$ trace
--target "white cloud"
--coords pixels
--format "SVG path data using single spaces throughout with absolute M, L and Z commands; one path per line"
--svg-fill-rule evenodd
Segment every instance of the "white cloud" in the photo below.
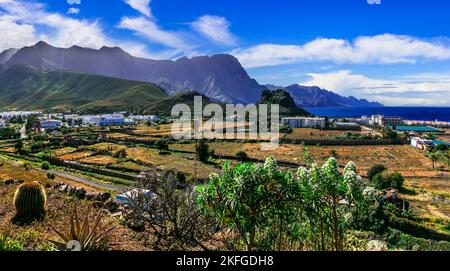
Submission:
M 148 17 L 152 17 L 151 9 L 150 8 L 150 4 L 151 0 L 125 0 L 126 3 L 134 9 L 138 11 L 144 15 Z
M 148 40 L 155 43 L 161 44 L 168 47 L 181 50 L 187 50 L 193 47 L 183 38 L 181 33 L 163 30 L 152 20 L 142 17 L 131 18 L 129 17 L 123 17 L 120 22 L 118 26 L 119 28 L 131 30 L 142 36 Z
M 12 16 L 6 15 L 0 15 L 0 31 L 1 35 L 0 44 L 0 52 L 6 49 L 20 47 L 31 44 L 36 41 L 36 31 L 33 25 L 25 23 L 20 24 L 16 22 L 16 18 Z
M 237 41 L 236 37 L 230 32 L 230 23 L 224 17 L 207 15 L 201 17 L 196 21 L 192 23 L 193 28 L 201 34 L 216 43 L 221 44 L 228 46 L 236 45 Z
M 70 5 L 81 5 L 81 0 L 67 0 L 67 3 Z
M 400 76 L 393 79 L 375 79 L 359 74 L 355 74 L 347 70 L 342 70 L 329 73 L 314 73 L 308 74 L 310 79 L 300 83 L 301 85 L 316 86 L 347 96 L 351 95 L 381 102 L 387 105 L 436 105 L 434 106 L 450 105 L 450 74 L 417 74 L 405 76 Z
M 31 45 L 40 40 L 46 41 L 55 46 L 62 47 L 69 47 L 73 45 L 94 48 L 99 48 L 103 46 L 120 46 L 134 55 L 143 56 L 147 55 L 142 45 L 134 42 L 129 42 L 117 40 L 110 37 L 105 34 L 103 29 L 98 20 L 78 20 L 56 12 L 48 12 L 43 4 L 36 2 L 12 0 L 0 0 L 0 32 L 2 36 L 0 40 L 0 51 L 13 47 L 17 48 Z
M 67 12 L 69 14 L 78 14 L 80 11 L 80 9 L 78 8 L 69 8 Z
M 409 36 L 388 34 L 372 36 L 365 36 L 359 37 L 352 41 L 336 39 L 319 38 L 302 45 L 261 44 L 248 48 L 244 48 L 236 49 L 231 52 L 248 68 L 270 66 L 297 63 L 330 62 L 340 64 L 374 64 L 414 63 L 420 60 L 446 60 L 450 59 L 450 47 L 448 43 L 438 39 L 430 40 L 425 40 Z

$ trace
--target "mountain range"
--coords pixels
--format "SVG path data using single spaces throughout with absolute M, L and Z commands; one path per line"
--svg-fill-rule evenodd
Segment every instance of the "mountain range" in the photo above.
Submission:
M 130 96 L 130 89 L 122 86 L 134 86 L 143 89 L 153 87 L 164 91 L 164 95 L 169 96 L 191 91 L 204 95 L 213 101 L 219 101 L 225 103 L 254 103 L 258 102 L 263 91 L 275 87 L 260 85 L 256 80 L 252 79 L 234 56 L 225 54 L 209 56 L 201 56 L 189 58 L 184 57 L 174 61 L 170 60 L 156 60 L 134 57 L 118 47 L 103 47 L 98 50 L 76 46 L 68 48 L 56 48 L 42 41 L 32 46 L 7 50 L 0 53 L 0 106 L 11 108 L 22 108 L 29 104 L 29 108 L 45 104 L 32 99 L 45 98 L 47 104 L 53 108 L 66 106 L 69 99 L 73 100 L 68 107 L 99 106 L 99 108 L 116 104 L 119 109 L 125 102 L 121 95 L 128 97 L 128 101 L 137 98 L 137 92 Z M 296 85 L 285 87 L 276 87 L 288 91 L 293 97 L 298 107 L 315 106 L 382 106 L 378 103 L 373 103 L 353 97 L 343 97 L 329 91 L 323 90 L 317 87 L 305 87 Z M 77 91 L 71 87 L 78 81 L 77 90 L 89 87 L 93 91 L 86 96 L 77 97 Z M 110 81 L 107 88 L 97 83 Z M 122 79 L 117 87 L 110 84 Z M 135 100 L 145 102 L 147 97 Z M 90 78 L 81 81 L 77 77 Z M 28 76 L 25 81 L 16 81 L 23 80 L 22 76 Z M 89 82 L 89 85 L 83 86 L 83 82 Z M 8 84 L 4 84 L 2 80 L 7 80 Z M 14 76 L 15 71 L 21 76 Z M 70 92 L 65 88 L 69 86 Z
M 296 84 L 285 87 L 276 86 L 270 85 L 265 86 L 270 90 L 284 89 L 290 93 L 294 99 L 297 106 L 304 107 L 382 107 L 383 105 L 377 102 L 370 102 L 365 99 L 359 99 L 353 96 L 347 97 L 341 96 L 333 92 L 316 87 L 303 86 Z

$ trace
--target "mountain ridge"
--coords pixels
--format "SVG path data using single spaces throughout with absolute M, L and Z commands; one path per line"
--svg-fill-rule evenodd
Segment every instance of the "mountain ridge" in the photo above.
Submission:
M 254 79 L 250 78 L 246 71 L 234 56 L 225 54 L 220 54 L 209 56 L 182 57 L 176 60 L 155 60 L 135 57 L 118 47 L 110 47 L 104 46 L 99 49 L 86 48 L 75 45 L 69 48 L 55 48 L 42 40 L 34 45 L 16 49 L 9 49 L 0 53 L 0 72 L 16 65 L 30 65 L 41 71 L 52 70 L 70 71 L 117 78 L 127 80 L 153 83 L 161 87 L 170 95 L 194 91 L 206 96 L 212 100 L 227 103 L 256 103 L 264 90 L 284 89 L 291 93 L 298 107 L 335 106 L 345 107 L 350 106 L 360 106 L 365 107 L 384 106 L 378 103 L 352 97 L 343 97 L 335 93 L 316 87 L 308 87 L 296 85 L 285 87 L 279 87 L 271 85 L 262 86 Z
M 234 56 L 223 54 L 208 56 L 201 56 L 189 58 L 185 57 L 175 60 L 155 60 L 135 57 L 118 47 L 103 47 L 98 50 L 76 46 L 68 48 L 56 48 L 42 41 L 32 46 L 24 47 L 15 52 L 3 65 L 7 67 L 19 64 L 31 65 L 41 70 L 51 69 L 77 71 L 99 75 L 107 76 L 136 81 L 151 82 L 163 87 L 169 95 L 194 90 L 213 99 L 228 103 L 239 102 L 249 103 L 256 102 L 264 87 L 258 84 L 255 80 L 250 78 L 245 70 Z

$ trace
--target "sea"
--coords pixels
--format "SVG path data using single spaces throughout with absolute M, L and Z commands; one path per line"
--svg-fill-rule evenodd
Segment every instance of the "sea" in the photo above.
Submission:
M 380 114 L 381 115 L 402 117 L 406 120 L 441 121 L 445 121 L 450 122 L 450 107 L 316 107 L 312 108 L 304 108 L 309 112 L 317 116 L 340 118 L 358 118 L 362 116 L 368 116 Z

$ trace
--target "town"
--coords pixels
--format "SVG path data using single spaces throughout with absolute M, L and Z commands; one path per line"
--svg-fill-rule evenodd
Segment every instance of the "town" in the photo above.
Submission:
M 434 240 L 446 240 L 442 230 L 448 227 L 448 199 L 444 196 L 447 190 L 448 173 L 450 158 L 448 154 L 450 135 L 445 123 L 431 123 L 405 120 L 399 117 L 377 115 L 358 118 L 337 118 L 301 116 L 285 117 L 280 119 L 280 146 L 274 150 L 267 151 L 261 150 L 261 139 L 225 139 L 209 138 L 205 140 L 174 140 L 171 127 L 174 119 L 168 116 L 134 115 L 123 112 L 93 115 L 59 114 L 26 111 L 18 112 L 1 112 L 0 147 L 0 158 L 3 162 L 0 171 L 0 181 L 7 187 L 36 180 L 44 184 L 52 195 L 64 194 L 79 200 L 92 201 L 98 206 L 107 209 L 111 216 L 127 221 L 118 234 L 128 232 L 142 232 L 146 227 L 143 219 L 131 219 L 130 214 L 135 208 L 143 207 L 135 201 L 142 196 L 150 201 L 159 194 L 155 185 L 141 185 L 154 178 L 151 172 L 156 172 L 167 180 L 171 179 L 167 174 L 174 174 L 178 187 L 194 189 L 209 180 L 213 174 L 221 174 L 223 164 L 236 165 L 247 162 L 265 164 L 268 157 L 273 157 L 282 171 L 292 172 L 311 163 L 325 164 L 330 157 L 337 160 L 341 166 L 354 161 L 358 168 L 358 175 L 370 182 L 374 182 L 379 190 L 378 194 L 404 220 L 404 214 L 414 211 L 414 227 L 420 227 L 422 233 L 415 237 L 436 236 Z M 133 242 L 133 250 L 148 250 L 141 242 Z M 234 123 L 236 129 L 248 129 L 250 122 Z M 376 251 L 387 245 L 373 239 Z M 120 245 L 111 249 L 124 249 Z

